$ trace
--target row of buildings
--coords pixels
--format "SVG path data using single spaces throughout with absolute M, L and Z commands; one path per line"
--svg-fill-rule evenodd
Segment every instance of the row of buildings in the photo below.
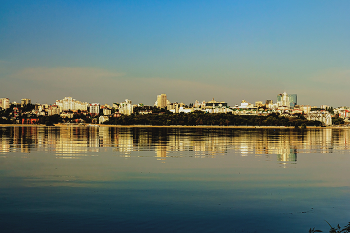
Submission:
M 208 102 L 204 101 L 200 102 L 197 100 L 193 103 L 187 105 L 183 103 L 173 102 L 168 101 L 166 93 L 158 95 L 154 106 L 145 106 L 142 104 L 132 104 L 131 100 L 126 99 L 123 103 L 113 103 L 113 106 L 107 104 L 101 105 L 98 103 L 89 103 L 76 100 L 71 97 L 66 97 L 61 100 L 57 100 L 54 104 L 50 105 L 46 104 L 32 104 L 30 99 L 22 99 L 20 103 L 12 102 L 7 98 L 0 98 L 0 108 L 7 109 L 13 106 L 14 116 L 28 113 L 21 113 L 19 109 L 29 105 L 35 106 L 30 113 L 38 116 L 43 115 L 47 116 L 58 115 L 64 118 L 73 118 L 75 114 L 80 114 L 89 115 L 95 117 L 100 117 L 99 122 L 101 123 L 107 120 L 112 116 L 117 117 L 121 115 L 131 115 L 135 111 L 139 114 L 152 114 L 155 107 L 169 111 L 173 113 L 189 113 L 199 111 L 210 113 L 230 113 L 240 115 L 267 115 L 273 113 L 277 113 L 288 116 L 292 116 L 298 114 L 303 114 L 308 120 L 318 120 L 322 122 L 326 125 L 332 125 L 332 116 L 336 114 L 347 121 L 350 116 L 350 109 L 346 107 L 334 108 L 324 105 L 319 107 L 307 105 L 297 105 L 297 94 L 289 94 L 285 93 L 278 94 L 276 103 L 271 100 L 266 100 L 264 104 L 262 101 L 257 101 L 253 104 L 243 100 L 240 105 L 230 106 L 224 101 L 216 101 L 214 98 Z

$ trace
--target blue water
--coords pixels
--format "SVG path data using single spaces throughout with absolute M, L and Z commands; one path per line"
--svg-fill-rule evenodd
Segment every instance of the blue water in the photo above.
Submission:
M 17 128 L 1 128 L 0 173 L 0 232 L 305 232 L 314 227 L 327 232 L 329 228 L 325 220 L 334 225 L 346 225 L 350 218 L 349 155 L 347 142 L 349 135 L 348 130 L 314 129 L 304 131 L 282 130 L 241 130 L 156 129 L 77 128 Z

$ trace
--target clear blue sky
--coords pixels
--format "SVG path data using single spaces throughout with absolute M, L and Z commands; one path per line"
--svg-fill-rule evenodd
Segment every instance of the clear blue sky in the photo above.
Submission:
M 269 99 L 276 101 L 276 95 L 285 91 L 291 94 L 298 94 L 298 104 L 349 106 L 350 68 L 350 1 L 345 0 L 273 1 L 180 1 L 91 1 L 87 0 L 75 1 L 32 1 L 0 1 L 0 97 L 8 97 L 12 101 L 18 101 L 22 98 L 30 98 L 33 102 L 51 103 L 68 95 L 81 101 L 107 103 L 120 102 L 127 98 L 135 103 L 154 104 L 157 94 L 166 93 L 171 102 L 192 103 L 196 100 L 211 100 L 226 101 L 230 105 L 239 104 L 242 99 L 252 102 Z

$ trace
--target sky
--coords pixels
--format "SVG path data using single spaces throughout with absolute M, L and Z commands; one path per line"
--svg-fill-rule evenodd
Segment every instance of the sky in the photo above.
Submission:
M 276 102 L 277 94 L 285 92 L 298 95 L 298 104 L 311 105 L 350 106 L 349 96 L 350 76 L 350 1 L 346 0 L 287 0 L 241 1 L 229 0 L 175 1 L 101 0 L 97 1 L 85 0 L 56 1 L 0 0 L 0 98 L 6 97 L 18 102 L 23 98 L 29 98 L 34 103 L 52 103 L 67 96 L 84 102 L 110 104 L 130 99 L 135 104 L 153 105 L 158 94 L 165 93 L 171 102 L 182 102 L 187 104 L 205 100 L 225 101 L 232 106 L 240 103 L 243 99 L 249 102 L 272 100 Z

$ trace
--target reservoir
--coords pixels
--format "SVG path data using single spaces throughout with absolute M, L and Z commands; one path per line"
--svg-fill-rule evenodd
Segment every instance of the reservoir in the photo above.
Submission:
M 100 127 L 95 126 L 27 127 L 0 127 L 0 220 L 1 232 L 197 232 L 308 232 L 311 227 L 328 233 L 329 224 L 344 226 L 350 221 L 350 129 L 324 128 L 297 129 L 271 128 L 258 129 L 250 128 L 202 128 Z

